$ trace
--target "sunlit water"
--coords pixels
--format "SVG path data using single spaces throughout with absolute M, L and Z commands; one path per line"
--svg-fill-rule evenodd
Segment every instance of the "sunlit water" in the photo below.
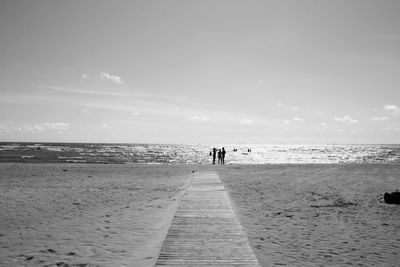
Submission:
M 99 163 L 145 163 L 149 164 L 166 163 L 193 164 L 207 164 L 211 162 L 212 158 L 209 153 L 213 145 L 179 145 L 155 144 L 101 144 L 47 143 L 0 143 L 0 162 L 54 162 Z M 226 164 L 267 164 L 290 163 L 400 163 L 400 145 L 234 145 L 224 145 L 227 152 L 226 157 Z M 223 145 L 214 145 L 218 149 Z

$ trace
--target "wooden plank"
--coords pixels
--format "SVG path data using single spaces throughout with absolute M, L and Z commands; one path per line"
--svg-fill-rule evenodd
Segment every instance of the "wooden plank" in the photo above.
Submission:
M 160 266 L 181 267 L 186 266 L 190 267 L 203 266 L 232 266 L 253 267 L 260 266 L 248 242 L 246 233 L 235 216 L 229 197 L 223 185 L 215 172 L 198 172 L 194 174 L 193 179 L 181 201 L 160 253 L 156 266 Z

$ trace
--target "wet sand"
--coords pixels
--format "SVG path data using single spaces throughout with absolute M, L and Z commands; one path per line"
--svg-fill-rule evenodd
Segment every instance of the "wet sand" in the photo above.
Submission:
M 391 192 L 400 188 L 400 166 L 392 165 L 277 165 L 247 166 L 228 166 L 226 170 L 219 172 L 219 176 L 224 183 L 236 208 L 239 219 L 247 230 L 249 241 L 260 263 L 265 266 L 397 266 L 400 261 L 400 205 L 390 205 L 383 203 L 383 193 L 387 191 Z
M 308 266 L 329 265 L 396 266 L 400 259 L 400 206 L 382 203 L 383 192 L 400 189 L 400 166 L 392 165 L 231 165 L 221 166 L 199 165 L 140 165 L 118 164 L 49 164 L 1 163 L 0 168 L 0 266 L 153 266 L 156 260 L 180 199 L 192 176 L 192 170 L 216 170 L 229 193 L 239 219 L 247 232 L 250 244 L 262 266 Z

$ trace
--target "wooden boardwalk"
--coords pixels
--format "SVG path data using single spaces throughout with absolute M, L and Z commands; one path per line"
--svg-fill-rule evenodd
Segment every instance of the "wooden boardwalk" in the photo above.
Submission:
M 156 266 L 177 266 L 181 267 L 186 266 L 190 267 L 203 266 L 245 266 L 249 267 L 260 266 L 253 252 L 248 243 L 246 234 L 236 217 L 231 205 L 230 200 L 224 187 L 219 178 L 215 172 L 199 172 L 194 174 L 193 179 L 181 201 L 160 253 Z

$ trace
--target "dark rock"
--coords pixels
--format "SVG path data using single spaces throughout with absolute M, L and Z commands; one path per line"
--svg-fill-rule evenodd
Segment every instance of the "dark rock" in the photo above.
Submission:
M 396 192 L 389 193 L 385 192 L 384 197 L 384 199 L 385 203 L 390 204 L 400 204 L 400 192 L 396 191 Z

